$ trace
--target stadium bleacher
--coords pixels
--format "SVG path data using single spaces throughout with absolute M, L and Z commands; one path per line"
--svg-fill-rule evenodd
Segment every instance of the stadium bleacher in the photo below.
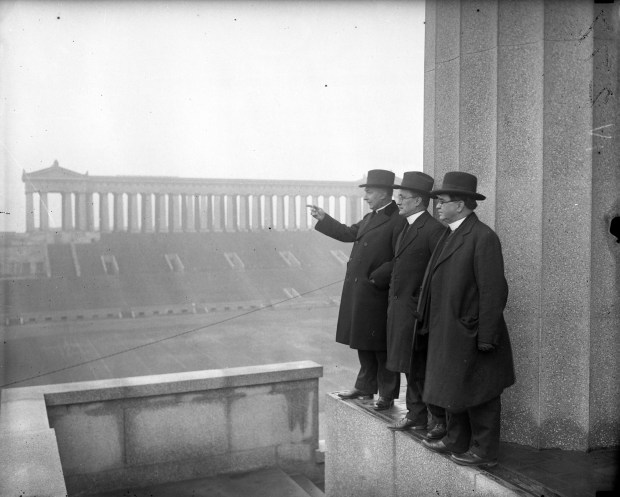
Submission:
M 189 309 L 210 310 L 234 307 L 235 303 L 256 306 L 293 303 L 311 305 L 333 305 L 341 291 L 346 259 L 334 257 L 333 251 L 350 252 L 350 245 L 335 241 L 313 231 L 285 232 L 266 231 L 262 232 L 232 232 L 144 234 L 116 233 L 102 234 L 100 238 L 89 243 L 48 243 L 47 248 L 51 277 L 41 273 L 25 279 L 3 278 L 0 290 L 0 301 L 4 302 L 4 321 L 13 323 L 63 319 L 88 316 L 109 317 L 144 315 L 146 309 L 158 309 L 170 313 L 175 306 L 185 312 Z M 106 258 L 117 262 L 118 272 L 106 271 L 104 262 Z

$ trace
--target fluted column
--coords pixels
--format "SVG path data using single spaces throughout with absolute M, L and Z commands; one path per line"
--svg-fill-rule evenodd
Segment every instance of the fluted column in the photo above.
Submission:
M 248 195 L 239 195 L 239 223 L 238 227 L 239 231 L 248 231 L 249 211 L 249 199 Z
M 223 200 L 220 195 L 213 195 L 212 198 L 212 230 L 216 232 L 222 231 L 222 214 L 223 216 L 222 202 Z
M 138 200 L 136 193 L 129 193 L 128 196 L 128 231 L 132 233 L 140 232 L 139 231 Z
M 276 195 L 276 210 L 275 229 L 280 231 L 284 230 L 284 197 L 281 195 Z
M 168 232 L 168 225 L 166 217 L 166 194 L 157 193 L 155 196 L 155 231 L 159 233 Z
M 310 205 L 312 202 L 308 199 L 308 195 L 303 194 L 300 199 L 300 220 L 299 229 L 303 231 L 304 230 L 308 230 L 312 225 L 312 221 L 308 222 L 308 209 L 305 205 Z
M 73 212 L 72 193 L 68 193 L 64 192 L 66 193 L 62 193 L 62 231 L 69 231 L 73 230 Z
M 210 195 L 199 195 L 196 199 L 198 203 L 197 205 L 198 227 L 200 232 L 206 232 L 212 230 L 212 225 L 210 217 L 211 215 L 210 201 L 211 201 Z
M 252 195 L 251 202 L 251 228 L 253 231 L 257 231 L 261 229 L 261 217 L 262 217 L 261 213 L 260 196 L 256 195 Z
M 333 216 L 336 220 L 340 221 L 341 214 L 340 197 L 339 195 L 335 195 L 334 198 L 334 216 Z
M 86 230 L 90 232 L 95 231 L 94 214 L 94 206 L 93 193 L 86 193 Z
M 169 232 L 182 232 L 181 219 L 181 196 L 178 194 L 169 194 Z
M 113 230 L 116 232 L 124 231 L 124 201 L 122 193 L 114 193 L 114 225 Z
M 141 231 L 145 233 L 150 233 L 154 231 L 153 218 L 153 194 L 149 193 L 143 193 L 141 197 L 142 197 L 141 227 Z
M 235 216 L 236 212 L 235 199 L 234 195 L 228 194 L 223 197 L 225 204 L 225 231 L 230 232 L 235 231 Z
M 48 192 L 39 192 L 39 229 L 42 231 L 47 231 L 49 228 L 49 221 Z
M 287 230 L 292 231 L 296 230 L 296 206 L 295 195 L 292 194 L 288 196 L 288 201 Z
M 273 223 L 273 200 L 272 195 L 265 195 L 264 198 L 263 229 L 268 230 L 274 228 Z
M 83 231 L 87 231 L 87 220 L 86 209 L 87 211 L 86 202 L 86 194 L 82 192 L 76 194 L 75 211 L 75 226 L 76 230 Z
M 109 199 L 108 193 L 99 193 L 99 232 L 110 232 Z
M 194 213 L 195 215 L 194 204 L 194 196 L 190 194 L 185 194 L 187 195 L 182 195 L 183 217 L 182 221 L 183 231 L 188 232 L 196 232 Z
M 30 232 L 34 230 L 34 208 L 33 193 L 28 192 L 26 195 L 26 232 Z

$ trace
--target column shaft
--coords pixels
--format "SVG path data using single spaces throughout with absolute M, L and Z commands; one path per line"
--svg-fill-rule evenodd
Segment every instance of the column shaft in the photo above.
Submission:
M 124 201 L 122 193 L 114 193 L 114 225 L 113 230 L 116 232 L 120 232 L 125 230 L 124 215 Z
M 39 229 L 42 231 L 47 231 L 49 228 L 49 215 L 48 192 L 39 192 L 39 217 L 40 215 Z
M 168 226 L 166 212 L 166 194 L 157 193 L 155 196 L 155 231 L 159 233 L 168 232 Z
M 62 231 L 70 231 L 74 229 L 73 222 L 73 210 L 72 193 L 62 193 Z
M 239 198 L 239 227 L 238 227 L 240 231 L 248 231 L 249 211 L 249 199 L 248 195 L 240 195 Z
M 29 192 L 26 195 L 26 232 L 30 232 L 34 230 L 34 208 L 33 193 Z
M 138 203 L 137 193 L 128 193 L 128 226 L 127 228 L 128 232 L 135 233 L 139 232 L 139 226 Z
M 169 194 L 169 232 L 182 232 L 181 219 L 181 196 L 178 194 Z
M 94 208 L 93 193 L 86 193 L 86 230 L 91 232 L 95 231 L 94 214 Z
M 110 225 L 109 202 L 109 197 L 108 193 L 99 193 L 99 228 L 100 232 L 110 232 Z
M 81 192 L 76 194 L 75 211 L 75 228 L 80 231 L 87 231 L 87 204 L 86 193 Z
M 257 195 L 252 195 L 251 202 L 251 228 L 253 231 L 257 231 L 261 229 L 261 212 L 260 197 Z
M 288 205 L 287 226 L 287 230 L 292 231 L 296 230 L 297 226 L 296 219 L 296 200 L 295 195 L 288 195 Z M 305 211 L 305 206 L 304 209 Z
M 183 231 L 188 232 L 196 232 L 195 220 L 194 195 L 189 194 L 182 196 L 183 200 Z
M 275 229 L 281 231 L 284 229 L 284 197 L 281 195 L 276 195 L 276 210 Z
M 221 197 L 224 200 L 225 210 L 222 211 L 225 212 L 225 231 L 231 232 L 235 230 L 236 221 L 235 217 L 236 211 L 236 207 L 235 196 L 230 194 Z
M 222 222 L 223 210 L 222 206 L 223 198 L 219 195 L 213 195 L 212 200 L 213 204 L 212 205 L 213 210 L 212 215 L 213 213 L 212 220 L 212 227 L 213 231 L 218 232 L 222 231 L 223 224 Z
M 153 214 L 153 194 L 149 193 L 144 193 L 141 195 L 142 201 L 141 224 L 141 231 L 145 233 L 151 233 L 154 231 Z

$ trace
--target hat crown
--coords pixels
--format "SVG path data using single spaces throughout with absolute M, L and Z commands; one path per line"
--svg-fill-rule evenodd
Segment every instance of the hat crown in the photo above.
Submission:
M 368 170 L 366 182 L 359 187 L 363 187 L 367 186 L 374 187 L 379 187 L 392 188 L 394 183 L 395 175 L 392 171 L 384 170 L 380 169 Z
M 403 173 L 403 178 L 401 184 L 398 188 L 403 189 L 416 190 L 414 191 L 430 193 L 434 184 L 434 179 L 430 176 L 422 172 L 413 171 Z
M 475 195 L 477 188 L 477 177 L 469 173 L 457 171 L 446 173 L 441 187 L 442 190 L 449 190 L 451 189 L 457 191 L 470 192 Z

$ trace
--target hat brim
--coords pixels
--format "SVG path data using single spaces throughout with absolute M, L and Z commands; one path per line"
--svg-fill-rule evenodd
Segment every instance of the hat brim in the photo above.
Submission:
M 430 193 L 436 196 L 440 194 L 453 194 L 472 198 L 476 200 L 484 200 L 487 198 L 484 195 L 465 190 L 449 189 L 441 189 L 437 190 L 430 191 Z
M 436 195 L 432 192 L 427 191 L 410 187 L 398 185 L 393 185 L 392 188 L 395 189 L 399 189 L 411 191 L 420 194 L 420 195 L 429 197 L 435 199 Z
M 391 189 L 394 187 L 390 184 L 362 184 L 357 186 L 362 187 L 369 187 L 380 188 Z

